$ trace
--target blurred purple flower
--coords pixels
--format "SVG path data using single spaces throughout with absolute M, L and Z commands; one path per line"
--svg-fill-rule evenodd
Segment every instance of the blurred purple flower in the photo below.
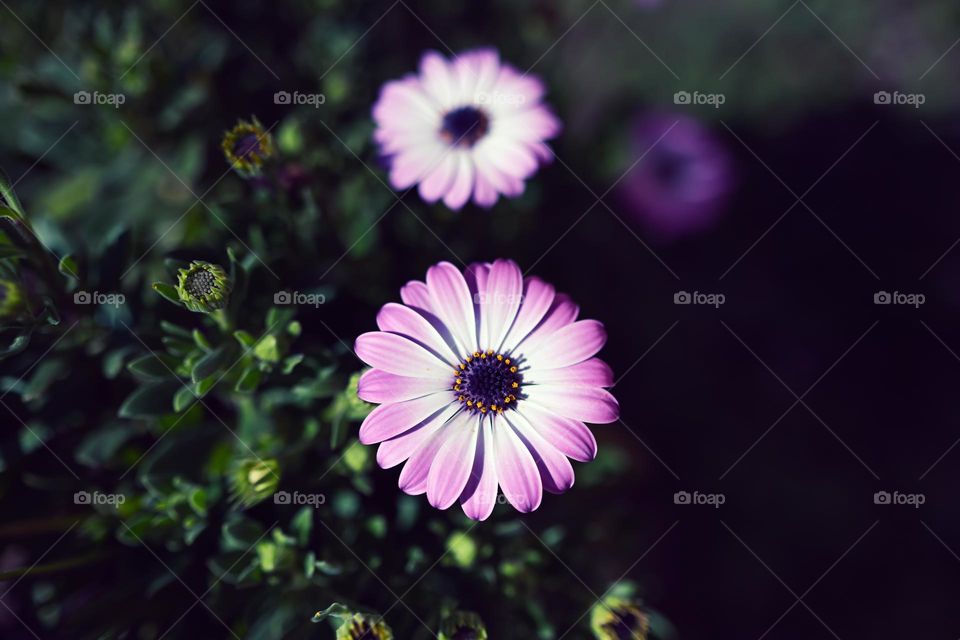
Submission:
M 621 191 L 637 220 L 652 234 L 663 240 L 672 240 L 682 236 L 700 232 L 712 226 L 721 214 L 734 182 L 734 175 L 731 158 L 727 149 L 705 125 L 695 118 L 673 113 L 654 113 L 641 116 L 631 130 L 632 157 L 642 159 L 623 177 Z

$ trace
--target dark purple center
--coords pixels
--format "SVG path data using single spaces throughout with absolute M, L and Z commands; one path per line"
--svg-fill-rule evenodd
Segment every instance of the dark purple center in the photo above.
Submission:
M 492 350 L 484 353 L 477 352 L 464 363 L 455 379 L 453 388 L 459 399 L 471 411 L 484 413 L 488 411 L 499 412 L 514 406 L 520 394 L 523 381 L 523 377 L 514 361 L 499 354 L 494 354 Z
M 256 134 L 250 133 L 239 138 L 234 145 L 234 155 L 240 158 L 244 158 L 258 151 L 260 146 L 259 138 Z
M 448 144 L 467 147 L 471 147 L 486 134 L 489 128 L 489 119 L 483 111 L 471 106 L 464 106 L 451 111 L 444 116 L 441 131 L 441 136 Z
M 667 149 L 655 155 L 653 170 L 659 181 L 668 188 L 672 189 L 682 186 L 687 178 L 691 164 L 689 155 L 681 153 L 672 152 Z

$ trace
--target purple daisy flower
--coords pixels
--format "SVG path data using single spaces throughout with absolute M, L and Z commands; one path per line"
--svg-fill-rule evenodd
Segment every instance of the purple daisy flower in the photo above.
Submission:
M 516 262 L 500 259 L 493 263 L 473 264 L 464 273 L 446 261 L 429 268 L 425 282 L 411 281 L 400 290 L 403 304 L 387 303 L 376 317 L 380 331 L 365 333 L 356 339 L 356 354 L 372 368 L 359 381 L 359 397 L 380 405 L 363 421 L 359 436 L 363 444 L 380 443 L 376 459 L 384 470 L 406 461 L 399 478 L 399 487 L 411 496 L 425 493 L 432 506 L 444 510 L 459 500 L 467 517 L 482 521 L 492 513 L 500 487 L 507 500 L 520 512 L 530 512 L 539 507 L 543 490 L 559 494 L 572 487 L 575 474 L 568 458 L 589 462 L 596 454 L 596 440 L 584 423 L 609 423 L 619 418 L 619 403 L 605 388 L 613 385 L 612 370 L 595 356 L 607 339 L 601 322 L 577 319 L 579 308 L 571 299 L 537 277 L 524 278 Z
M 664 240 L 671 240 L 684 235 L 700 232 L 712 226 L 722 212 L 734 180 L 732 164 L 728 151 L 705 125 L 690 116 L 667 113 L 654 113 L 640 118 L 633 127 L 631 141 L 635 154 L 644 156 L 624 177 L 622 190 L 636 217 L 651 233 Z
M 492 207 L 501 193 L 512 198 L 524 191 L 524 181 L 535 173 L 540 164 L 550 160 L 553 154 L 544 141 L 556 136 L 560 130 L 560 122 L 541 101 L 545 88 L 541 81 L 501 62 L 496 49 L 484 48 L 463 53 L 449 61 L 435 51 L 427 51 L 421 58 L 419 73 L 385 83 L 372 111 L 377 125 L 374 137 L 390 166 L 389 178 L 394 189 L 403 190 L 418 184 L 421 197 L 431 203 L 442 199 L 448 207 L 457 211 L 472 197 L 477 206 Z

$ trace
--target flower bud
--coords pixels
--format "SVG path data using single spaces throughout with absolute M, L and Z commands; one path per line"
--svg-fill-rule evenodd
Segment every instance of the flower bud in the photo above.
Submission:
M 179 269 L 178 276 L 177 293 L 182 303 L 190 310 L 196 312 L 208 313 L 226 306 L 232 284 L 223 268 L 217 265 L 201 261 L 194 261 L 186 268 Z
M 487 640 L 488 636 L 485 626 L 481 618 L 476 613 L 470 612 L 458 611 L 447 617 L 443 622 L 439 636 L 439 640 Z
M 591 626 L 594 636 L 597 640 L 647 640 L 649 627 L 649 619 L 636 604 L 628 600 L 617 597 L 608 597 L 594 606 L 591 612 Z

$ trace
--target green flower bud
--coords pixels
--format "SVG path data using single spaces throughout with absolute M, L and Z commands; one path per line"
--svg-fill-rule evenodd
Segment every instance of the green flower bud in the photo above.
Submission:
M 15 282 L 7 280 L 0 280 L 0 318 L 14 317 L 21 311 L 24 305 L 24 300 L 20 286 Z
M 487 640 L 488 636 L 487 631 L 481 618 L 476 613 L 459 611 L 450 615 L 444 621 L 439 636 L 439 640 Z
M 336 640 L 393 640 L 393 633 L 389 626 L 378 616 L 355 613 L 340 626 L 337 631 Z
M 227 160 L 234 169 L 242 176 L 247 178 L 257 176 L 265 161 L 274 155 L 274 144 L 271 136 L 255 117 L 249 122 L 240 119 L 235 126 L 224 134 L 221 145 Z
M 177 293 L 182 303 L 190 310 L 196 312 L 208 313 L 225 307 L 231 290 L 232 284 L 223 268 L 217 265 L 201 261 L 194 261 L 186 268 L 179 269 L 178 276 Z
M 636 604 L 628 600 L 617 597 L 608 597 L 594 606 L 591 612 L 591 626 L 594 636 L 597 640 L 647 640 L 649 628 L 649 619 Z
M 259 460 L 255 459 L 247 459 L 239 462 L 236 466 L 231 477 L 231 487 L 233 496 L 245 507 L 253 506 L 275 493 L 279 482 L 279 463 L 274 459 Z

